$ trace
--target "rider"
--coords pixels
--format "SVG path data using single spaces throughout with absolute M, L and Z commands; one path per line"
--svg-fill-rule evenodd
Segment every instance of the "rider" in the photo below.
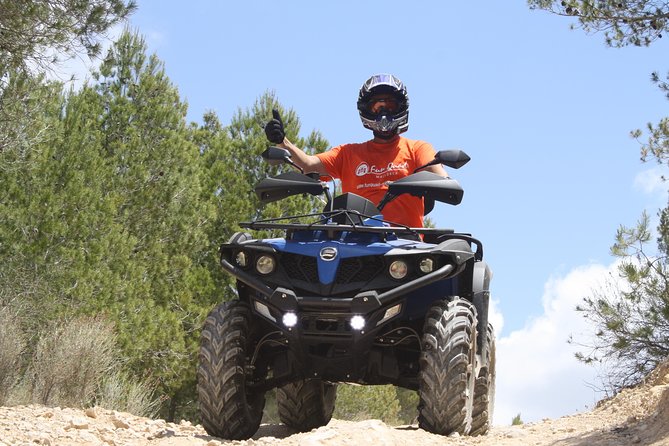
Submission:
M 360 89 L 357 106 L 364 127 L 373 131 L 374 138 L 366 142 L 340 145 L 320 154 L 309 155 L 286 139 L 282 121 L 277 111 L 273 111 L 273 118 L 264 128 L 269 141 L 291 152 L 293 161 L 307 172 L 314 172 L 340 179 L 343 193 L 351 192 L 366 198 L 378 205 L 388 188 L 387 184 L 411 174 L 416 168 L 426 164 L 434 159 L 435 150 L 428 142 L 406 139 L 399 135 L 408 129 L 408 114 L 409 100 L 406 87 L 398 78 L 390 74 L 378 74 L 369 78 Z M 383 214 L 385 220 L 411 227 L 423 227 L 424 204 L 422 198 L 403 193 L 384 207 Z M 424 169 L 446 177 L 446 171 L 438 164 Z

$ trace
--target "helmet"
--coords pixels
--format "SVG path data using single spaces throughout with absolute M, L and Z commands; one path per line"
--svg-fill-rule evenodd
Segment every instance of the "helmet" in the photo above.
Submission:
M 409 100 L 406 87 L 398 78 L 391 74 L 377 74 L 369 78 L 360 89 L 357 106 L 364 127 L 373 131 L 376 136 L 383 138 L 388 138 L 400 133 L 405 132 L 408 128 L 408 116 Z M 396 110 L 389 111 L 383 108 L 379 111 L 375 113 L 370 108 L 370 99 L 374 96 L 382 93 L 390 94 L 397 100 L 398 106 Z

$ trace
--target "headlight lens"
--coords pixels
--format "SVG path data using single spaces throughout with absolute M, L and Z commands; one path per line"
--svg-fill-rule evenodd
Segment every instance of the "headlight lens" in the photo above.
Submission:
M 433 259 L 432 259 L 428 257 L 421 259 L 419 263 L 419 269 L 424 273 L 429 273 L 433 271 L 434 269 L 434 263 Z
M 395 279 L 402 279 L 407 276 L 408 271 L 408 267 L 405 261 L 401 260 L 396 260 L 391 263 L 389 270 L 389 274 Z
M 283 315 L 282 320 L 283 324 L 287 327 L 290 328 L 294 327 L 297 323 L 298 322 L 298 318 L 296 314 L 292 312 L 288 312 Z
M 235 262 L 239 267 L 244 268 L 248 266 L 249 258 L 248 254 L 243 251 L 239 251 L 235 256 Z
M 355 315 L 351 318 L 350 323 L 350 325 L 353 329 L 358 331 L 362 330 L 365 326 L 366 322 L 364 317 L 360 315 Z
M 275 269 L 276 265 L 275 261 L 273 257 L 268 255 L 260 255 L 256 261 L 256 269 L 259 273 L 264 275 L 271 274 Z

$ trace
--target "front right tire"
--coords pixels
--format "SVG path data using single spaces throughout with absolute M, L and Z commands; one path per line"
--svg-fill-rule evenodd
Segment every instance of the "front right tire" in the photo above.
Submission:
M 435 303 L 428 312 L 425 319 L 422 349 L 420 360 L 419 391 L 419 427 L 436 434 L 447 435 L 456 432 L 464 435 L 470 433 L 472 421 L 476 355 L 476 309 L 469 301 L 455 297 Z

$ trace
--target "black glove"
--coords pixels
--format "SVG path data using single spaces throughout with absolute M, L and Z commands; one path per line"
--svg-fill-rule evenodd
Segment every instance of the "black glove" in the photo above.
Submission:
M 281 144 L 285 137 L 285 133 L 283 124 L 281 118 L 277 109 L 272 109 L 273 119 L 268 122 L 265 127 L 265 131 L 267 139 L 271 142 L 275 144 Z

